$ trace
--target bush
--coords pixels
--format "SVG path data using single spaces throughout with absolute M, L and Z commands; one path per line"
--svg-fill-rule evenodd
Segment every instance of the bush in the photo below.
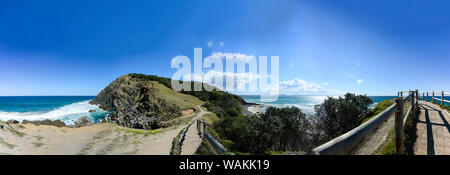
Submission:
M 235 149 L 235 143 L 233 141 L 229 140 L 222 140 L 221 144 L 229 150 L 227 151 L 234 151 Z
M 256 154 L 263 154 L 268 150 L 291 151 L 302 151 L 310 148 L 309 142 L 308 131 L 310 127 L 310 124 L 305 115 L 300 109 L 295 107 L 281 108 L 269 107 L 266 112 L 260 115 L 254 116 L 224 117 L 220 122 L 216 122 L 215 126 L 222 137 L 235 142 L 233 146 L 234 151 L 251 153 Z
M 347 93 L 343 98 L 341 97 L 337 98 L 329 97 L 321 104 L 315 106 L 316 114 L 314 118 L 314 124 L 316 135 L 314 136 L 319 137 L 315 139 L 319 144 L 332 139 L 341 135 L 360 125 L 360 122 L 363 118 L 365 114 L 369 112 L 369 105 L 373 103 L 371 99 L 365 95 L 358 95 Z

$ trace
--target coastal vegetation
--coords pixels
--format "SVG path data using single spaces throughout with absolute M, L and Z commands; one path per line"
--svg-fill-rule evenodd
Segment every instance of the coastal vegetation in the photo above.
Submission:
M 321 104 L 315 106 L 316 115 L 312 118 L 315 131 L 312 133 L 316 134 L 315 139 L 315 144 L 319 144 L 324 143 L 347 132 L 360 125 L 361 121 L 364 117 L 369 111 L 369 105 L 373 103 L 371 99 L 365 95 L 357 95 L 348 93 L 341 97 L 335 98 L 329 97 Z
M 113 116 L 117 118 L 118 124 L 126 127 L 147 130 L 162 127 L 166 123 L 173 120 L 179 115 L 181 109 L 197 109 L 196 106 L 202 106 L 212 113 L 204 115 L 203 119 L 212 125 L 207 127 L 209 133 L 220 142 L 231 152 L 238 154 L 280 154 L 290 152 L 308 152 L 313 148 L 349 131 L 377 115 L 392 104 L 392 100 L 383 101 L 370 111 L 369 106 L 373 101 L 365 95 L 357 95 L 348 93 L 341 97 L 329 97 L 321 104 L 315 106 L 315 114 L 309 117 L 298 108 L 294 107 L 282 108 L 270 107 L 263 113 L 247 116 L 242 114 L 242 106 L 247 104 L 241 97 L 230 93 L 218 90 L 208 91 L 184 91 L 176 92 L 171 89 L 171 79 L 152 75 L 136 74 L 128 74 L 117 79 L 106 88 L 93 100 L 93 104 L 98 104 L 105 109 L 112 109 L 117 111 Z M 208 153 L 208 143 L 203 143 L 196 153 Z M 141 134 L 144 131 L 131 129 L 130 132 Z M 124 109 L 120 106 L 136 106 L 133 108 Z M 148 109 L 155 109 L 156 106 L 157 111 L 148 111 Z M 196 82 L 190 82 L 193 87 Z M 172 152 L 178 152 L 174 148 Z M 207 83 L 202 86 L 209 86 Z
M 214 122 L 213 127 L 222 140 L 222 142 L 229 150 L 238 154 L 268 154 L 292 152 L 307 152 L 314 147 L 332 139 L 356 127 L 369 111 L 369 105 L 374 102 L 365 95 L 357 95 L 348 93 L 343 97 L 336 98 L 330 97 L 326 99 L 323 103 L 315 107 L 316 112 L 315 116 L 307 117 L 299 108 L 293 107 L 281 108 L 269 107 L 266 112 L 258 115 L 248 116 L 239 115 L 231 117 L 221 117 L 220 120 Z
M 135 78 L 129 75 L 125 75 L 118 78 L 99 93 L 90 103 L 97 105 L 101 108 L 108 111 L 116 111 L 107 119 L 124 127 L 149 130 L 165 126 L 165 122 L 180 117 L 182 108 L 189 104 L 189 100 L 198 102 L 198 100 L 193 100 L 194 96 L 187 99 L 183 99 L 181 95 L 177 94 L 168 95 L 168 90 L 159 86 L 154 82 L 139 78 Z M 181 100 L 186 100 L 186 103 L 177 103 L 181 101 L 173 100 L 178 96 Z M 169 96 L 176 96 L 169 99 L 166 98 Z M 191 104 L 191 106 L 195 106 L 195 104 Z
M 241 112 L 241 105 L 246 104 L 246 102 L 240 96 L 236 95 L 226 92 L 215 89 L 212 91 L 179 91 L 181 93 L 196 97 L 201 100 L 205 102 L 204 106 L 210 111 L 216 114 L 217 116 L 222 117 L 238 116 Z M 156 81 L 160 83 L 169 88 L 172 88 L 171 83 L 172 80 L 169 78 L 161 77 L 153 75 L 149 75 L 130 73 L 132 74 L 128 74 L 131 78 L 150 81 Z M 192 90 L 195 82 L 191 82 Z M 205 83 L 204 82 L 203 86 L 211 86 Z
M 384 100 L 382 101 L 378 104 L 365 115 L 362 119 L 361 124 L 365 123 L 366 122 L 374 117 L 385 110 L 393 104 L 394 104 L 394 99 L 387 99 L 389 100 Z
M 177 92 L 156 81 L 151 81 L 153 88 L 159 89 L 158 90 L 159 97 L 165 100 L 169 103 L 177 105 L 181 110 L 188 109 L 196 109 L 198 105 L 199 106 L 203 105 L 204 103 L 203 101 L 196 97 Z

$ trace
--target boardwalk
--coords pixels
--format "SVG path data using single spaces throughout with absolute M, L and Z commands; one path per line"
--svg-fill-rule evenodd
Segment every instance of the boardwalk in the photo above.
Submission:
M 419 107 L 421 111 L 418 120 L 417 127 L 416 125 L 417 133 L 417 139 L 414 145 L 414 154 L 419 155 L 450 155 L 450 126 L 449 124 L 450 120 L 450 116 L 448 112 L 429 102 L 419 101 Z

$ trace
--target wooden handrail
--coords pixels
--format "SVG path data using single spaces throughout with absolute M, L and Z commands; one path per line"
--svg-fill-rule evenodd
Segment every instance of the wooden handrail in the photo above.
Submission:
M 429 95 L 434 93 L 425 92 L 421 92 L 422 94 L 417 90 L 411 91 L 398 91 L 398 97 L 395 102 L 395 103 L 371 119 L 361 125 L 338 137 L 332 140 L 313 149 L 312 153 L 316 155 L 344 154 L 348 154 L 364 137 L 370 133 L 383 121 L 395 111 L 395 149 L 397 154 L 403 154 L 403 138 L 404 130 L 410 115 L 416 115 L 416 109 L 421 94 L 422 96 L 422 100 L 430 100 Z M 404 105 L 407 101 L 411 101 L 411 105 L 404 116 Z M 403 92 L 408 92 L 409 94 L 405 97 L 403 97 Z M 444 101 L 450 103 L 448 100 L 444 100 L 442 94 L 442 99 L 438 99 Z M 439 100 L 434 96 L 430 99 L 434 99 Z M 443 91 L 439 93 L 446 95 Z M 426 93 L 426 99 L 424 98 Z
M 371 119 L 361 125 L 342 135 L 324 144 L 319 146 L 312 150 L 312 153 L 316 155 L 329 155 L 344 154 L 348 154 L 356 144 L 360 142 L 366 135 L 370 133 L 381 123 L 394 112 L 395 104 L 393 104 L 385 110 L 380 113 Z
M 450 103 L 450 101 L 449 100 L 445 100 L 438 98 L 435 97 L 434 99 L 438 100 L 442 102 L 442 101 L 445 102 Z
M 408 96 L 403 99 L 396 99 L 395 102 L 396 109 L 395 116 L 395 125 L 394 123 L 395 131 L 395 146 L 396 154 L 403 154 L 403 139 L 404 129 L 410 113 L 413 112 L 414 115 L 415 113 L 415 105 L 417 104 L 417 100 L 415 97 L 416 94 L 418 94 L 418 90 L 417 90 L 410 92 Z M 411 105 L 406 115 L 405 116 L 403 115 L 404 109 L 404 103 L 408 101 L 409 100 L 411 101 Z
M 212 126 L 212 125 L 202 119 L 197 119 L 197 125 L 198 123 L 197 129 L 201 136 L 201 138 L 205 139 L 205 141 L 208 141 L 216 152 L 222 154 L 224 154 L 229 151 L 216 139 L 207 131 L 207 126 Z M 203 131 L 202 133 L 202 129 L 203 127 Z M 231 152 L 230 154 L 232 154 Z

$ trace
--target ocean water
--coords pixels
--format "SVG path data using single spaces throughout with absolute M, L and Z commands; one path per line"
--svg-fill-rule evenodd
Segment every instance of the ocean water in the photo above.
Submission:
M 444 100 L 446 100 L 450 101 L 450 96 L 444 96 Z M 434 99 L 435 102 L 439 104 L 442 102 L 439 100 Z M 446 102 L 444 102 L 444 105 L 450 106 L 450 103 Z M 431 101 L 432 99 L 431 95 L 430 97 L 429 95 L 428 100 Z M 435 98 L 441 99 L 441 96 L 435 96 Z M 422 98 L 422 96 L 419 97 Z M 427 98 L 426 95 L 425 98 Z
M 242 96 L 246 102 L 253 103 L 263 104 L 263 112 L 267 107 L 271 106 L 278 107 L 287 107 L 294 106 L 299 108 L 305 113 L 309 115 L 313 115 L 315 113 L 314 106 L 323 103 L 323 101 L 329 96 L 314 96 L 292 95 L 281 95 L 276 101 L 272 102 L 261 102 L 259 96 Z M 370 108 L 374 108 L 377 104 L 384 100 L 394 98 L 396 98 L 396 96 L 369 96 L 374 102 L 374 104 L 370 105 Z M 339 96 L 332 96 L 336 98 Z
M 97 123 L 107 116 L 111 112 L 100 109 L 98 106 L 89 104 L 89 101 L 95 98 L 94 96 L 19 96 L 15 97 L 11 96 L 0 97 L 0 120 L 4 121 L 14 119 L 19 121 L 28 120 L 38 120 L 49 119 L 53 120 L 60 119 L 68 125 L 72 124 L 79 118 L 85 116 L 92 122 Z M 89 113 L 88 110 L 95 110 L 96 112 Z

